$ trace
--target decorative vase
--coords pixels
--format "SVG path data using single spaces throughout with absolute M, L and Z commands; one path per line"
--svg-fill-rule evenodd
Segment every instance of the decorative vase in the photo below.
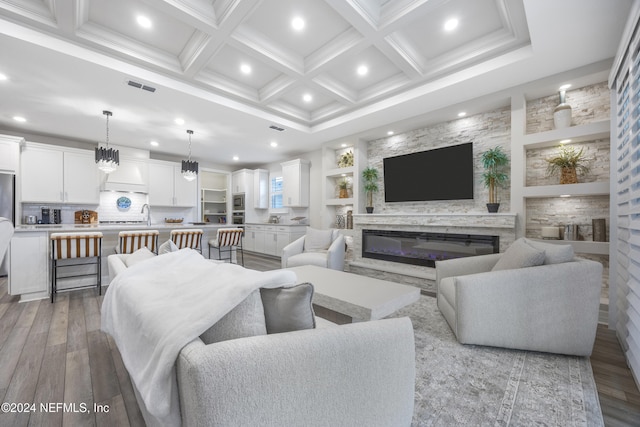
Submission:
M 340 189 L 339 192 L 339 198 L 347 198 L 349 197 L 348 190 L 349 189 Z
M 348 210 L 347 212 L 346 227 L 348 229 L 353 229 L 353 217 L 352 210 Z
M 370 206 L 367 206 L 366 208 L 366 212 L 369 214 L 373 213 L 374 208 Z
M 561 170 L 560 184 L 573 184 L 578 182 L 576 169 L 575 168 L 567 167 L 563 167 Z
M 559 129 L 569 127 L 571 126 L 572 116 L 572 110 L 570 105 L 566 103 L 565 98 L 565 92 L 566 91 L 562 90 L 559 92 L 560 96 L 560 104 L 555 107 L 553 115 L 554 123 L 554 128 Z
M 486 205 L 489 213 L 497 213 L 499 209 L 500 203 L 487 203 Z

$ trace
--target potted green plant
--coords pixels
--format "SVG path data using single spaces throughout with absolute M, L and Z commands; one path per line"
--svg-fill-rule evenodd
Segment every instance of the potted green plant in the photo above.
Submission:
M 502 171 L 509 161 L 501 146 L 497 146 L 484 152 L 482 155 L 482 163 L 485 170 L 483 174 L 484 185 L 489 189 L 489 203 L 487 203 L 487 208 L 490 213 L 494 213 L 498 211 L 499 205 L 497 198 L 497 187 L 503 184 L 508 179 L 508 175 Z
M 559 148 L 559 153 L 555 156 L 545 160 L 548 162 L 547 175 L 555 175 L 560 173 L 560 184 L 570 184 L 578 182 L 577 175 L 578 173 L 585 174 L 589 172 L 589 168 L 584 164 L 587 160 L 582 148 L 579 150 L 571 146 L 561 145 Z
M 348 193 L 348 189 L 349 183 L 347 179 L 343 179 L 338 183 L 339 193 L 339 198 L 347 198 L 349 197 Z
M 367 213 L 373 213 L 373 193 L 379 190 L 377 182 L 378 180 L 378 170 L 372 167 L 367 167 L 362 171 L 363 183 L 363 187 L 367 195 L 367 204 L 366 209 Z

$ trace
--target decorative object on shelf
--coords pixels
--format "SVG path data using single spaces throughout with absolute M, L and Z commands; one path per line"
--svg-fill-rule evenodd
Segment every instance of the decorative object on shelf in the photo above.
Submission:
M 543 239 L 558 240 L 560 236 L 560 231 L 559 227 L 555 226 L 544 226 L 542 227 L 541 228 L 541 235 Z
M 344 215 L 336 215 L 336 228 L 341 229 L 345 228 L 345 220 Z
M 79 224 L 98 224 L 98 215 L 97 211 L 87 210 L 74 211 L 74 223 Z
M 99 146 L 95 148 L 95 161 L 101 171 L 107 174 L 116 170 L 119 165 L 119 151 L 109 147 L 109 117 L 112 116 L 112 112 L 105 110 L 101 113 L 106 116 L 106 134 L 105 147 L 101 147 Z
M 565 87 L 561 87 L 559 93 L 559 98 L 560 104 L 555 107 L 553 115 L 554 123 L 554 128 L 559 129 L 569 127 L 571 126 L 572 116 L 572 110 L 570 105 L 566 103 L 565 97 L 566 93 Z
M 482 153 L 482 162 L 486 172 L 483 173 L 484 184 L 489 190 L 489 201 L 486 205 L 489 213 L 494 213 L 498 212 L 499 206 L 497 194 L 497 187 L 501 185 L 508 180 L 508 175 L 501 170 L 509 163 L 509 161 L 501 146 L 497 146 Z
M 346 178 L 344 178 L 338 183 L 339 193 L 339 198 L 348 198 L 349 194 L 348 189 L 349 183 Z
M 574 241 L 578 240 L 579 234 L 579 230 L 578 225 L 570 223 L 564 226 L 564 233 L 563 240 L 570 240 Z
M 348 210 L 347 212 L 346 223 L 346 228 L 349 229 L 353 229 L 353 214 L 352 210 Z
M 587 160 L 583 152 L 583 147 L 578 152 L 575 147 L 563 145 L 559 146 L 559 153 L 554 157 L 546 159 L 549 165 L 547 171 L 548 176 L 560 173 L 560 184 L 573 184 L 578 182 L 577 175 L 578 173 L 585 174 L 589 172 L 589 168 L 584 164 Z
M 371 167 L 367 167 L 362 171 L 363 183 L 363 188 L 367 195 L 367 200 L 366 213 L 372 213 L 374 209 L 373 206 L 373 193 L 377 192 L 379 189 L 377 182 L 378 180 L 378 169 Z
M 592 219 L 593 235 L 593 242 L 607 242 L 606 235 L 606 219 L 603 218 L 599 219 Z
M 196 179 L 198 172 L 198 163 L 191 160 L 191 135 L 194 133 L 193 130 L 187 130 L 189 137 L 189 153 L 188 160 L 182 160 L 182 174 L 184 178 L 188 181 L 192 181 Z
M 131 200 L 127 197 L 121 197 L 116 200 L 117 207 L 120 209 L 126 209 L 130 208 L 131 204 Z
M 340 155 L 338 162 L 338 167 L 341 168 L 350 167 L 354 165 L 354 158 L 353 151 L 349 151 Z

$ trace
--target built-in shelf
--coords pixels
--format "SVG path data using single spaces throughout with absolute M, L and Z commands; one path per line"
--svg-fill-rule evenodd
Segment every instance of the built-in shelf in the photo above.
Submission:
M 326 203 L 326 205 L 336 206 L 349 205 L 353 205 L 355 199 L 351 198 L 334 198 L 332 199 L 327 199 L 325 203 Z
M 584 254 L 609 255 L 609 242 L 581 241 L 564 240 L 544 239 L 531 239 L 542 242 L 554 244 L 565 245 L 570 244 L 573 248 L 575 253 Z
M 610 120 L 604 120 L 570 127 L 532 134 L 525 135 L 523 141 L 524 149 L 540 148 L 554 146 L 558 145 L 560 140 L 571 139 L 571 143 L 588 141 L 597 139 L 610 138 Z
M 609 181 L 600 181 L 602 182 L 597 182 L 570 184 L 539 186 L 529 186 L 523 188 L 523 196 L 526 198 L 538 198 L 567 196 L 593 196 L 608 195 L 610 192 L 610 185 Z
M 351 166 L 352 167 L 336 168 L 328 170 L 325 174 L 326 177 L 331 178 L 339 178 L 343 176 L 353 176 L 355 169 L 355 167 Z

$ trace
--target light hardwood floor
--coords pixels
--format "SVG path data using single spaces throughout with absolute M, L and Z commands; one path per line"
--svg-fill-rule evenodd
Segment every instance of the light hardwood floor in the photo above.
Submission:
M 23 412 L 0 413 L 0 426 L 145 426 L 134 396 L 130 381 L 119 354 L 112 340 L 100 330 L 100 307 L 103 297 L 98 297 L 94 289 L 59 294 L 54 305 L 47 300 L 19 303 L 16 298 L 7 294 L 6 278 L 0 278 L 0 394 L 3 402 L 34 405 Z M 606 426 L 640 426 L 640 394 L 627 367 L 615 333 L 600 325 L 591 361 L 596 381 Z M 245 266 L 263 271 L 281 267 L 279 259 L 245 253 Z M 109 411 L 94 411 L 94 403 Z M 65 408 L 55 406 L 64 402 L 72 405 Z M 40 404 L 47 404 L 48 412 L 44 411 Z

